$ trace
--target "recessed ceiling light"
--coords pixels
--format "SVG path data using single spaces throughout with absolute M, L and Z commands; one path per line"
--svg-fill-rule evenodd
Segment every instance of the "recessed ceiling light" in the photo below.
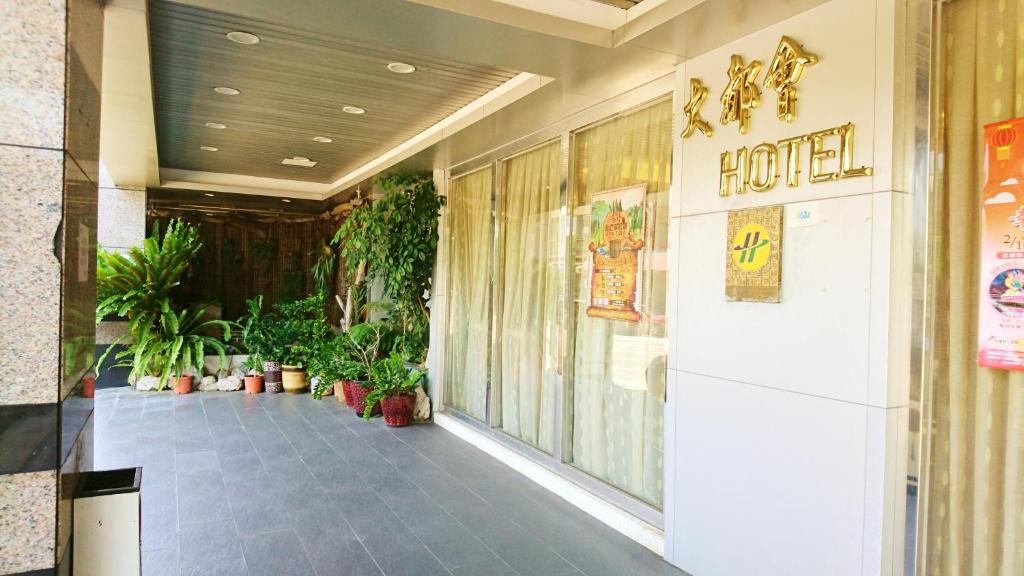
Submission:
M 201 146 L 200 149 L 204 151 L 211 152 L 216 152 L 220 149 L 219 148 L 210 146 Z
M 221 123 L 213 122 L 208 122 L 204 124 L 206 127 L 214 129 L 226 129 L 227 125 Z
M 239 95 L 240 91 L 234 88 L 222 86 L 219 86 L 212 89 L 217 93 L 224 95 Z
M 284 158 L 280 164 L 287 165 L 297 166 L 304 167 L 311 167 L 315 166 L 318 162 L 313 161 L 308 158 L 300 156 L 294 156 L 291 158 Z
M 291 200 L 286 198 L 282 198 L 281 201 L 285 203 L 291 203 Z
M 216 196 L 212 193 L 206 192 L 208 193 L 204 193 L 205 196 L 209 197 L 213 197 Z
M 227 32 L 226 37 L 233 42 L 246 45 L 254 45 L 260 43 L 260 38 L 252 33 L 240 31 Z
M 355 106 L 348 105 L 343 107 L 342 111 L 349 114 L 356 114 L 356 115 L 365 113 L 365 109 Z
M 333 142 L 333 139 L 328 137 L 321 136 L 317 136 L 313 138 L 313 140 L 320 143 L 329 143 Z
M 408 74 L 416 71 L 416 67 L 410 64 L 401 62 L 392 62 L 387 65 L 388 70 L 400 74 Z

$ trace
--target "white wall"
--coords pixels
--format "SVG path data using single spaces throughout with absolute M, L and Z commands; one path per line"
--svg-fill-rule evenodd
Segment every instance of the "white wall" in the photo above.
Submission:
M 906 430 L 909 330 L 909 197 L 902 188 L 898 119 L 893 114 L 901 82 L 897 34 L 903 17 L 894 0 L 835 0 L 685 63 L 677 70 L 677 111 L 689 96 L 689 78 L 700 77 L 710 90 L 702 115 L 716 127 L 712 138 L 696 134 L 676 147 L 671 231 L 669 401 L 666 407 L 666 558 L 695 576 L 833 576 L 901 573 L 905 476 L 901 432 Z M 808 146 L 802 146 L 801 185 L 790 189 L 782 178 L 772 191 L 719 197 L 719 153 L 847 124 L 856 124 L 855 166 L 872 165 L 875 175 L 816 184 L 808 183 Z M 729 302 L 725 301 L 726 231 L 728 210 L 785 203 L 781 304 Z M 763 89 L 761 106 L 752 112 L 749 133 L 741 135 L 735 123 L 723 127 L 718 121 L 731 53 L 763 61 L 758 85 L 783 34 L 791 36 L 820 58 L 799 83 L 798 119 L 789 124 L 776 119 L 776 93 Z M 818 224 L 793 228 L 794 203 L 817 202 Z

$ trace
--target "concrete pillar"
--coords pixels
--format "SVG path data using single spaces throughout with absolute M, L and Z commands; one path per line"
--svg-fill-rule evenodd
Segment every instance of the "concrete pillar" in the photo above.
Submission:
M 91 466 L 92 400 L 80 397 L 81 379 L 93 361 L 96 222 L 103 8 L 100 0 L 24 0 L 0 3 L 0 191 L 5 203 L 0 230 L 0 315 L 5 323 L 0 335 L 0 372 L 4 377 L 0 397 L 0 574 L 66 572 L 71 530 L 71 500 L 79 471 Z
M 98 195 L 98 236 L 97 241 L 100 248 L 109 251 L 127 252 L 128 248 L 138 245 L 143 241 L 146 235 L 146 205 L 147 197 L 145 188 L 119 187 L 101 180 Z

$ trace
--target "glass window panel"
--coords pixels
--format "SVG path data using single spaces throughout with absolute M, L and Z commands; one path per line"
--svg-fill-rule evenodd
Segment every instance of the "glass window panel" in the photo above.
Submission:
M 943 40 L 935 43 L 941 73 L 932 78 L 939 85 L 938 118 L 935 157 L 937 173 L 930 202 L 930 225 L 927 278 L 932 317 L 925 350 L 931 378 L 926 381 L 923 431 L 926 461 L 922 481 L 918 574 L 949 576 L 981 575 L 1006 576 L 1024 574 L 1024 372 L 980 368 L 977 363 L 977 338 L 980 259 L 980 220 L 982 204 L 985 124 L 1024 116 L 1024 36 L 1014 32 L 1024 30 L 1024 6 L 1019 2 L 961 0 L 940 4 Z
M 486 408 L 490 342 L 490 275 L 492 244 L 492 174 L 490 167 L 450 180 L 447 198 L 447 213 L 449 244 L 448 309 L 445 404 L 481 420 L 486 419 Z
M 571 464 L 660 508 L 663 500 L 663 421 L 667 348 L 665 324 L 666 260 L 668 241 L 668 201 L 672 148 L 672 106 L 668 99 L 575 133 L 573 141 L 573 186 L 574 306 L 575 338 L 571 393 L 572 401 Z M 640 264 L 640 323 L 587 316 L 591 278 L 591 198 L 594 193 L 637 184 L 646 184 L 644 250 Z
M 556 391 L 561 382 L 560 351 L 561 327 L 559 321 L 565 278 L 563 264 L 559 257 L 561 201 L 560 194 L 560 142 L 554 142 L 502 162 L 502 227 L 500 247 L 500 352 L 498 360 L 500 368 L 500 429 L 548 453 L 553 451 L 553 431 Z

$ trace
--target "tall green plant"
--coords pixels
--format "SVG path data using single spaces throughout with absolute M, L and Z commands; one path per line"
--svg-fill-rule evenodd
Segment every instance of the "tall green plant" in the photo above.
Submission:
M 170 307 L 171 290 L 180 283 L 180 278 L 202 246 L 196 226 L 176 219 L 170 221 L 165 233 L 161 235 L 159 221 L 154 226 L 151 235 L 144 240 L 141 246 L 130 248 L 127 255 L 99 250 L 97 256 L 97 271 L 96 284 L 97 292 L 96 323 L 108 316 L 114 315 L 128 319 L 128 329 L 115 339 L 96 363 L 97 369 L 116 345 L 131 340 L 138 341 L 140 337 L 151 332 L 164 311 Z
M 346 264 L 346 270 L 350 277 L 358 274 L 360 263 L 365 262 L 370 279 L 381 281 L 384 296 L 392 302 L 395 315 L 393 319 L 401 335 L 398 343 L 405 356 L 418 361 L 424 358 L 429 337 L 429 316 L 427 306 L 438 241 L 438 216 L 446 198 L 438 195 L 431 179 L 407 174 L 397 174 L 380 178 L 378 182 L 387 193 L 372 204 L 358 207 L 339 228 L 332 241 L 339 246 L 339 251 Z
M 163 302 L 169 298 L 171 289 L 179 284 L 179 280 L 202 246 L 196 227 L 181 220 L 170 220 L 165 234 L 161 235 L 159 222 L 155 223 L 152 234 L 144 240 L 141 246 L 130 248 L 127 255 L 99 250 L 97 254 L 97 273 L 96 280 L 97 296 L 96 319 L 98 324 L 105 316 L 114 315 L 134 320 L 138 323 L 155 320 L 161 309 Z

